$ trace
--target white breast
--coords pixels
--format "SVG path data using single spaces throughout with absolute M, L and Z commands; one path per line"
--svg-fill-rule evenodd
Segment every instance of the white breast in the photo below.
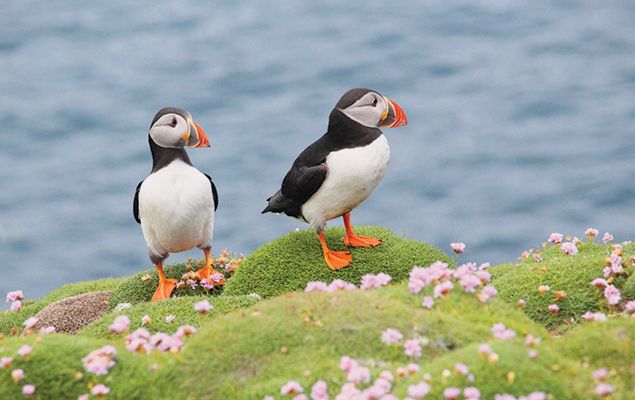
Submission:
M 340 216 L 356 207 L 369 196 L 383 178 L 390 158 L 390 151 L 387 139 L 383 134 L 367 146 L 341 150 L 330 153 L 326 160 L 328 171 L 327 177 L 320 188 L 302 207 L 302 214 L 307 221 L 317 227 L 323 227 L 326 221 Z
M 166 256 L 166 253 L 179 252 L 195 247 L 203 248 L 211 246 L 213 234 L 214 206 L 210 182 L 205 175 L 193 167 L 177 160 L 147 177 L 140 188 L 139 199 L 139 214 L 144 237 L 150 253 L 160 257 Z

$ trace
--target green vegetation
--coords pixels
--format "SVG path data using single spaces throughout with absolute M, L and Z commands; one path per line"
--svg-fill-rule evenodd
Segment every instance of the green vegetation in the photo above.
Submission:
M 392 276 L 395 282 L 405 279 L 414 265 L 428 265 L 438 260 L 449 262 L 453 261 L 445 253 L 429 245 L 413 240 L 401 237 L 386 229 L 378 227 L 355 227 L 357 234 L 376 237 L 384 241 L 377 248 L 350 248 L 354 259 L 350 266 L 338 271 L 331 271 L 325 263 L 320 245 L 314 230 L 310 229 L 290 233 L 262 246 L 246 258 L 231 280 L 227 284 L 225 290 L 227 294 L 237 295 L 255 293 L 265 297 L 270 297 L 285 293 L 304 289 L 308 281 L 318 280 L 330 282 L 334 279 L 342 279 L 359 285 L 362 276 L 368 273 L 384 272 Z M 342 242 L 344 231 L 341 226 L 325 230 L 327 243 L 332 250 L 346 250 Z

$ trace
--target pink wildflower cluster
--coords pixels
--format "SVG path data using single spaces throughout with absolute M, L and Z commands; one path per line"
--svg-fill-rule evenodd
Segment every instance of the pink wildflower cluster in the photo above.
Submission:
M 516 333 L 514 330 L 507 328 L 504 324 L 500 323 L 497 323 L 493 325 L 491 330 L 494 337 L 500 340 L 507 340 L 511 339 L 515 337 Z
M 587 228 L 585 231 L 585 235 L 586 235 L 590 242 L 593 242 L 593 239 L 599 234 L 599 230 L 594 228 Z
M 448 294 L 455 286 L 453 281 L 458 283 L 466 293 L 475 293 L 479 288 L 480 290 L 476 297 L 482 302 L 486 302 L 497 295 L 497 291 L 495 287 L 488 285 L 491 279 L 491 275 L 485 270 L 489 264 L 483 264 L 479 267 L 473 263 L 467 263 L 460 266 L 455 270 L 450 269 L 447 263 L 438 261 L 427 267 L 416 266 L 411 270 L 409 278 L 408 287 L 411 293 L 416 294 L 420 293 L 426 286 L 433 286 L 433 296 L 437 299 Z M 435 301 L 430 297 L 426 296 L 422 305 L 427 308 L 431 308 Z
M 630 313 L 632 318 L 635 318 L 635 301 L 631 300 L 633 301 L 628 301 L 625 305 L 625 311 L 629 313 Z
M 361 279 L 360 290 L 364 291 L 371 289 L 376 289 L 386 285 L 392 280 L 391 276 L 385 273 L 380 273 L 376 274 L 368 274 L 364 275 Z
M 399 331 L 393 328 L 388 328 L 382 333 L 381 338 L 382 342 L 387 345 L 395 344 L 400 342 L 403 338 L 403 334 Z
M 18 312 L 22 307 L 22 301 L 24 297 L 23 292 L 22 290 L 14 290 L 16 291 L 11 291 L 7 293 L 6 297 L 6 301 L 7 303 L 11 303 L 10 308 L 11 312 Z
M 210 304 L 208 300 L 203 300 L 194 304 L 193 306 L 196 311 L 202 314 L 204 314 L 214 307 Z
M 599 312 L 594 313 L 590 311 L 588 311 L 582 315 L 581 318 L 591 321 L 606 321 L 607 317 L 606 318 L 606 314 Z
M 577 254 L 578 253 L 578 249 L 576 245 L 572 242 L 564 242 L 560 247 L 561 252 L 564 254 L 572 255 L 573 256 Z
M 115 364 L 114 358 L 116 354 L 116 349 L 111 345 L 107 345 L 99 349 L 93 351 L 83 358 L 82 360 L 84 368 L 87 372 L 97 375 L 106 375 L 108 372 Z
M 556 232 L 552 233 L 551 233 L 548 239 L 548 242 L 553 244 L 556 245 L 562 243 L 564 237 L 563 234 Z
M 451 243 L 450 245 L 452 249 L 457 255 L 463 253 L 465 249 L 466 245 L 464 243 L 460 242 L 453 242 L 455 243 Z
M 192 334 L 196 333 L 196 328 L 186 325 L 179 327 L 176 333 L 172 335 L 166 333 L 160 332 L 152 334 L 144 328 L 139 328 L 126 337 L 126 347 L 130 352 L 139 353 L 150 353 L 155 350 L 161 352 L 169 352 L 176 353 L 180 351 L 183 345 L 184 338 Z
M 543 392 L 536 391 L 529 394 L 525 396 L 519 396 L 517 399 L 515 396 L 508 394 L 497 394 L 494 396 L 494 400 L 546 400 L 547 398 L 547 394 Z
M 128 316 L 124 315 L 121 315 L 116 317 L 114 321 L 109 327 L 109 331 L 115 333 L 122 333 L 128 330 L 130 326 L 130 320 Z
M 304 292 L 332 292 L 340 290 L 351 291 L 358 288 L 353 284 L 340 279 L 334 279 L 330 284 L 320 281 L 314 281 L 308 282 Z
M 600 369 L 596 370 L 592 373 L 592 376 L 597 383 L 595 390 L 596 394 L 601 397 L 607 397 L 611 395 L 614 391 L 614 387 L 606 382 L 608 378 L 608 371 L 605 367 Z

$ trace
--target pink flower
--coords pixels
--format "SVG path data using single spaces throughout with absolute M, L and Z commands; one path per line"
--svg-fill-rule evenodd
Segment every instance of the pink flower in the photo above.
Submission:
M 498 292 L 496 288 L 495 287 L 491 285 L 486 285 L 477 296 L 480 302 L 484 303 L 490 300 L 491 298 L 496 296 Z
M 373 274 L 367 274 L 363 276 L 362 275 L 360 289 L 362 290 L 375 289 L 388 284 L 393 278 L 389 275 L 384 273 L 380 273 L 375 275 Z
M 407 356 L 412 357 L 420 357 L 421 355 L 421 346 L 419 340 L 415 339 L 410 339 L 412 340 L 407 340 L 404 344 L 404 351 Z
M 475 292 L 477 287 L 481 286 L 482 282 L 475 274 L 469 273 L 461 276 L 460 279 L 460 283 L 466 293 L 471 293 Z
M 555 232 L 553 233 L 551 233 L 547 241 L 555 245 L 561 243 L 563 239 L 563 234 Z
M 207 300 L 203 300 L 194 304 L 194 309 L 198 312 L 202 314 L 204 314 L 209 311 L 212 307 L 212 306 Z
M 480 399 L 481 394 L 479 390 L 475 387 L 466 387 L 463 392 L 463 394 L 466 400 L 476 400 Z
M 370 382 L 370 372 L 368 368 L 357 365 L 350 370 L 347 374 L 347 380 L 352 383 L 357 384 L 367 383 Z
M 494 400 L 516 400 L 516 397 L 512 395 L 508 394 L 496 394 L 494 398 Z
M 619 289 L 612 285 L 608 285 L 604 290 L 604 296 L 607 300 L 609 305 L 614 305 L 619 303 L 621 299 L 621 295 Z
M 4 357 L 0 358 L 0 367 L 3 367 L 1 368 L 6 369 L 10 367 L 13 361 L 13 358 L 9 357 Z
M 605 368 L 595 370 L 592 374 L 592 377 L 596 380 L 600 382 L 605 382 L 608 376 L 608 370 Z
M 437 298 L 448 294 L 449 292 L 454 286 L 451 281 L 445 281 L 436 285 L 434 288 L 434 297 L 436 297 Z
M 312 386 L 311 391 L 311 398 L 314 400 L 327 400 L 329 399 L 328 392 L 328 387 L 326 382 L 322 380 L 318 381 Z
M 632 301 L 628 301 L 625 305 L 625 308 L 628 312 L 635 313 L 635 301 L 631 300 Z
M 491 330 L 495 338 L 496 338 L 500 340 L 507 340 L 511 339 L 515 336 L 516 332 L 511 329 L 507 329 L 505 325 L 501 323 L 496 323 L 498 324 L 494 324 Z
M 41 336 L 45 336 L 56 332 L 56 328 L 53 326 L 46 326 L 48 327 L 43 327 L 39 329 L 39 333 Z
M 173 315 L 168 315 L 165 317 L 165 321 L 168 323 L 172 323 L 175 319 L 175 316 Z
M 541 340 L 541 338 L 539 337 L 535 337 L 535 336 L 531 334 L 527 334 L 525 340 L 525 344 L 529 346 L 536 346 L 540 344 Z
M 528 395 L 519 397 L 519 400 L 546 400 L 547 395 L 543 392 L 533 392 Z
M 608 396 L 614 392 L 614 388 L 612 385 L 605 383 L 601 383 L 596 386 L 595 391 L 597 395 L 601 397 L 605 397 Z
M 449 400 L 453 400 L 458 399 L 461 393 L 461 389 L 454 387 L 449 387 L 444 389 L 443 394 L 444 397 Z
M 11 377 L 14 382 L 17 383 L 24 378 L 25 375 L 23 370 L 21 369 L 14 369 L 11 373 Z
M 87 372 L 97 375 L 103 375 L 107 374 L 109 369 L 115 365 L 114 357 L 116 354 L 116 349 L 111 345 L 107 345 L 93 351 L 83 358 L 82 360 L 84 368 Z
M 347 356 L 343 356 L 340 360 L 340 366 L 339 364 L 340 369 L 347 373 L 349 372 L 358 365 L 357 361 Z
M 430 387 L 429 384 L 424 381 L 422 381 L 414 385 L 409 385 L 408 388 L 408 395 L 413 398 L 416 399 L 421 399 L 425 397 L 430 391 Z
M 463 253 L 465 249 L 466 245 L 464 243 L 460 242 L 453 242 L 455 243 L 451 243 L 450 245 L 452 249 L 457 255 Z
M 585 235 L 591 240 L 599 234 L 599 230 L 593 228 L 589 228 L 585 230 Z
M 547 308 L 549 312 L 553 315 L 557 314 L 559 311 L 559 306 L 556 304 L 552 304 L 547 307 Z
M 109 331 L 113 333 L 121 333 L 129 329 L 130 325 L 130 319 L 125 315 L 121 315 L 116 317 L 114 321 L 109 327 Z
M 606 321 L 607 318 L 605 314 L 600 312 L 593 313 L 589 311 L 585 312 L 581 317 L 586 320 L 595 321 Z
M 23 357 L 26 357 L 31 354 L 32 350 L 32 347 L 28 345 L 25 344 L 18 349 L 17 354 Z
M 434 305 L 434 301 L 432 297 L 430 296 L 424 296 L 422 304 L 422 306 L 428 309 L 431 309 Z
M 409 363 L 406 367 L 407 372 L 411 375 L 415 375 L 420 369 L 420 367 L 418 364 L 414 363 Z
M 603 236 L 602 241 L 606 244 L 613 241 L 614 239 L 613 235 L 611 233 L 607 232 L 605 232 Z
M 152 320 L 149 315 L 144 315 L 141 320 L 142 324 L 143 325 L 151 324 Z
M 493 351 L 490 345 L 488 344 L 481 344 L 479 347 L 479 353 L 482 355 L 488 355 L 493 353 Z
M 550 291 L 550 287 L 547 285 L 540 285 L 538 288 L 539 293 L 542 294 L 546 293 L 546 292 Z
M 27 396 L 33 395 L 36 391 L 36 387 L 34 385 L 30 384 L 27 384 L 23 386 L 22 390 L 22 394 L 26 395 Z
M 103 397 L 107 395 L 110 391 L 108 387 L 103 384 L 97 384 L 92 388 L 91 393 L 96 396 L 99 397 Z
M 89 400 L 90 396 L 89 394 L 84 394 L 80 395 L 77 399 L 78 400 Z
M 22 307 L 22 302 L 18 300 L 17 300 L 13 302 L 12 302 L 10 307 L 10 311 L 14 312 L 18 312 Z
M 175 332 L 175 336 L 182 338 L 189 336 L 196 333 L 197 331 L 195 327 L 187 325 L 183 325 L 178 328 L 176 334 Z
M 608 284 L 606 280 L 602 278 L 595 278 L 591 283 L 591 285 L 595 286 L 597 288 L 603 288 L 607 286 Z
M 560 249 L 563 254 L 574 255 L 578 254 L 578 250 L 575 244 L 571 242 L 566 242 L 562 244 Z
M 528 356 L 532 359 L 536 358 L 538 355 L 538 351 L 535 349 L 530 349 L 528 352 Z
M 22 290 L 14 290 L 16 291 L 11 291 L 7 293 L 6 297 L 6 301 L 7 303 L 11 303 L 16 301 L 23 300 L 24 296 Z
M 328 286 L 325 282 L 319 281 L 311 281 L 309 282 L 308 282 L 304 290 L 306 292 L 326 292 L 328 288 Z
M 466 375 L 469 373 L 469 369 L 467 366 L 467 365 L 461 363 L 457 363 L 454 365 L 454 369 L 457 374 L 462 375 Z
M 303 392 L 303 388 L 302 387 L 298 382 L 294 381 L 288 381 L 286 384 L 281 387 L 280 394 L 283 395 L 293 395 L 298 394 Z
M 526 300 L 525 300 L 521 298 L 521 299 L 518 300 L 516 304 L 517 306 L 522 308 L 523 307 L 526 305 Z
M 403 338 L 403 334 L 399 331 L 395 329 L 391 328 L 388 328 L 382 333 L 381 338 L 382 342 L 385 344 L 389 345 L 394 344 L 400 342 Z
M 35 317 L 31 317 L 29 318 L 23 322 L 24 327 L 28 330 L 33 328 L 37 323 L 39 320 L 39 319 Z
M 478 270 L 480 271 L 475 272 L 476 276 L 480 279 L 483 284 L 489 283 L 491 280 L 491 275 L 489 272 L 482 270 Z M 479 267 L 482 268 L 482 267 L 483 266 Z

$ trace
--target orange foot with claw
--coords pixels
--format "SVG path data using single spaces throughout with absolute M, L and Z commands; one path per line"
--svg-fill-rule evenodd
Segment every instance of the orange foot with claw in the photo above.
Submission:
M 210 249 L 204 249 L 205 258 L 206 262 L 204 267 L 200 269 L 196 273 L 199 281 L 204 279 L 215 286 L 220 286 L 225 284 L 225 279 L 223 275 L 212 268 L 211 263 Z M 219 274 L 222 278 L 217 281 L 208 279 L 215 274 Z
M 157 269 L 159 276 L 159 284 L 152 298 L 151 302 L 156 302 L 164 300 L 169 299 L 171 295 L 177 284 L 177 280 L 173 279 L 166 278 L 164 273 L 163 268 L 161 263 L 157 263 L 155 266 Z
M 344 238 L 343 242 L 346 246 L 355 247 L 375 247 L 381 244 L 382 240 L 371 237 L 365 236 L 359 236 L 353 233 L 351 234 L 347 234 Z

